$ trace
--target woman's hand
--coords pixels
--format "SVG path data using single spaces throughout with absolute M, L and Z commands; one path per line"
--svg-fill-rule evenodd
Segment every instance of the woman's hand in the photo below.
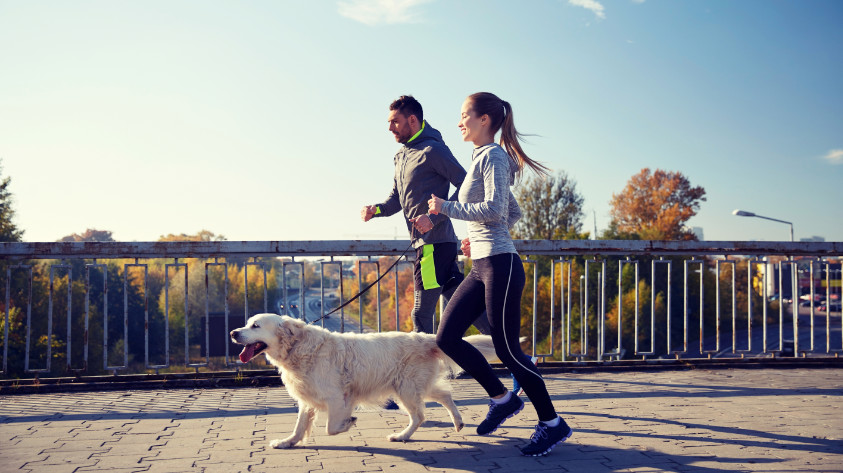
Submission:
M 445 201 L 431 193 L 431 198 L 428 202 L 429 208 L 429 213 L 435 215 L 440 213 L 442 209 L 442 206 Z
M 464 256 L 469 257 L 470 259 L 471 255 L 470 246 L 470 242 L 469 238 L 466 238 L 462 240 L 461 245 L 461 250 Z
M 410 220 L 418 231 L 423 234 L 429 232 L 434 226 L 432 222 L 427 214 L 424 214 Z

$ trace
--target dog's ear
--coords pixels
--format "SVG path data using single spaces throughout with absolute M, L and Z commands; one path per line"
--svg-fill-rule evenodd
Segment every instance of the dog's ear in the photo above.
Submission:
M 279 339 L 289 338 L 293 336 L 292 324 L 289 324 L 287 320 L 282 320 L 277 324 L 276 333 Z
M 287 317 L 280 320 L 276 328 L 276 334 L 283 350 L 287 352 L 295 345 L 299 337 L 300 328 L 297 320 Z

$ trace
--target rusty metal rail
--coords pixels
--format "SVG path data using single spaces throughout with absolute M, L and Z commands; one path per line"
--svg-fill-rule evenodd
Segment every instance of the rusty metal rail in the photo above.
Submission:
M 610 363 L 637 358 L 641 360 L 802 356 L 838 357 L 843 350 L 843 321 L 833 310 L 843 284 L 843 242 L 684 242 L 584 240 L 516 240 L 516 246 L 533 278 L 524 297 L 532 299 L 532 326 L 532 353 L 546 361 Z M 250 315 L 248 272 L 257 268 L 263 275 L 263 311 L 288 312 L 287 307 L 269 307 L 267 292 L 267 259 L 281 258 L 283 299 L 289 306 L 287 267 L 294 268 L 302 283 L 306 268 L 317 268 L 322 276 L 318 308 L 325 307 L 328 268 L 334 268 L 341 299 L 343 279 L 349 284 L 349 270 L 355 266 L 359 286 L 365 269 L 380 271 L 375 257 L 400 255 L 409 243 L 405 240 L 337 241 L 187 242 L 106 242 L 0 243 L 0 261 L 5 284 L 2 376 L 8 377 L 10 361 L 29 375 L 55 374 L 53 342 L 44 344 L 45 353 L 33 354 L 34 338 L 54 339 L 54 299 L 66 297 L 65 363 L 67 372 L 87 372 L 89 348 L 90 296 L 95 287 L 103 294 L 102 369 L 115 374 L 139 369 L 157 372 L 171 367 L 169 332 L 171 269 L 176 275 L 171 280 L 184 280 L 180 290 L 186 315 L 188 294 L 204 288 L 189 288 L 188 265 L 205 265 L 204 361 L 191 363 L 188 318 L 184 322 L 184 368 L 208 368 L 210 360 L 209 274 L 218 269 L 224 273 L 225 329 L 219 336 L 228 338 L 230 309 L 227 296 L 232 285 L 241 283 L 229 281 L 227 263 L 237 260 L 244 267 L 244 318 Z M 165 265 L 163 363 L 157 363 L 150 358 L 149 260 L 173 260 Z M 123 334 L 117 341 L 109 338 L 107 266 L 104 261 L 119 262 L 123 270 Z M 128 288 L 132 272 L 142 272 L 144 333 L 130 333 Z M 40 267 L 49 269 L 49 284 L 46 326 L 34 327 L 33 298 L 34 271 Z M 84 314 L 72 314 L 72 278 L 84 277 Z M 144 339 L 144 364 L 130 367 L 128 339 Z M 83 360 L 72 360 L 73 320 L 83 326 Z M 24 334 L 10 333 L 10 313 L 25 314 Z M 24 337 L 23 359 L 10 360 L 10 340 Z M 67 296 L 54 294 L 53 280 L 57 277 L 67 277 Z M 540 314 L 538 301 L 544 285 L 549 285 L 549 309 Z M 225 340 L 224 366 L 239 370 L 240 362 L 233 357 Z M 377 323 L 369 329 L 381 330 L 381 283 L 376 288 Z M 297 295 L 301 318 L 306 316 L 307 298 L 303 289 Z M 122 345 L 121 363 L 112 365 L 109 350 Z M 713 278 L 715 296 L 706 295 L 705 278 Z M 91 272 L 102 273 L 102 289 L 92 283 Z M 778 295 L 777 310 L 770 312 L 770 298 Z M 745 312 L 738 311 L 738 298 L 747 299 Z M 340 259 L 356 258 L 355 263 L 345 268 Z M 358 329 L 362 331 L 364 316 L 361 303 Z M 341 313 L 338 330 L 345 330 L 345 315 Z M 81 274 L 73 275 L 74 263 L 83 269 Z M 791 303 L 780 302 L 785 294 L 791 294 Z M 650 289 L 644 294 L 638 293 L 643 283 Z M 731 337 L 721 337 L 725 324 Z M 44 361 L 33 367 L 32 356 Z M 800 308 L 800 296 L 810 303 Z M 818 312 L 824 299 L 825 314 Z M 394 293 L 400 292 L 396 276 Z

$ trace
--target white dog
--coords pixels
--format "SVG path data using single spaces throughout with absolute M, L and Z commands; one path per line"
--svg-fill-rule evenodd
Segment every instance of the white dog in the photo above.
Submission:
M 262 352 L 279 369 L 284 385 L 299 405 L 298 420 L 290 437 L 270 442 L 272 448 L 289 448 L 309 436 L 317 411 L 327 412 L 327 434 L 334 435 L 347 431 L 355 424 L 356 418 L 350 415 L 358 404 L 382 404 L 384 400 L 394 396 L 410 416 L 410 423 L 403 431 L 387 436 L 390 441 L 407 441 L 424 420 L 424 401 L 431 400 L 440 403 L 448 410 L 457 432 L 465 425 L 452 398 L 447 376 L 460 371 L 459 367 L 437 347 L 434 334 L 396 332 L 361 334 L 332 332 L 290 317 L 271 314 L 258 314 L 248 320 L 245 327 L 231 331 L 231 340 L 245 346 L 239 358 L 245 363 Z M 465 339 L 480 350 L 487 359 L 497 359 L 491 337 L 473 334 Z

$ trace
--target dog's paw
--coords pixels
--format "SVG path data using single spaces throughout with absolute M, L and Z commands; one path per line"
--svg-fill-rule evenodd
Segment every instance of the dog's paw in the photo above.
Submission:
M 292 438 L 288 438 L 284 439 L 275 439 L 270 442 L 270 447 L 276 449 L 284 449 L 289 448 L 296 444 L 299 441 Z
M 460 424 L 455 424 L 455 428 L 454 426 L 456 432 L 458 432 L 466 425 L 462 422 L 458 423 Z
M 387 437 L 389 441 L 396 442 L 405 442 L 409 440 L 409 436 L 405 435 L 402 433 L 397 433 L 390 435 Z

